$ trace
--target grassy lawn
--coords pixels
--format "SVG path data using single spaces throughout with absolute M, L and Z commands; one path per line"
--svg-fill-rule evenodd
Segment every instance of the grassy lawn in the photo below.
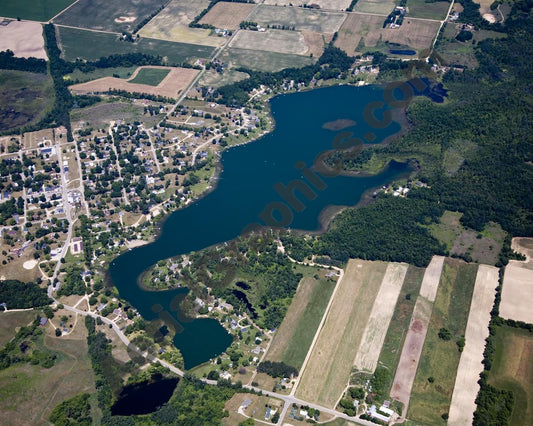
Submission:
M 16 332 L 19 327 L 27 325 L 35 319 L 37 312 L 30 310 L 29 311 L 9 312 L 0 312 L 0 348 L 3 348 L 5 344 L 9 342 L 15 335 Z
M 426 425 L 431 424 L 444 424 L 441 415 L 449 411 L 460 354 L 456 342 L 465 332 L 478 265 L 469 264 L 453 259 L 446 259 L 444 265 L 433 311 L 412 390 L 408 414 L 409 419 Z M 447 328 L 451 333 L 451 339 L 447 341 L 438 338 L 439 331 L 442 327 Z M 434 381 L 428 380 L 431 376 Z
M 2 89 L 0 92 L 0 131 L 12 129 L 34 123 L 44 116 L 46 112 L 50 110 L 53 104 L 55 98 L 51 79 L 45 74 L 40 74 L 20 71 L 2 70 L 0 77 L 0 85 Z
M 130 80 L 131 83 L 151 85 L 152 86 L 156 86 L 167 76 L 170 71 L 169 69 L 151 68 L 141 68 L 133 80 Z
M 389 369 L 390 373 L 390 382 L 384 389 L 390 388 L 399 360 L 406 333 L 409 326 L 413 310 L 417 299 L 424 274 L 425 269 L 410 265 L 407 272 L 389 327 L 384 342 L 379 358 L 378 365 Z
M 68 61 L 74 60 L 78 57 L 92 61 L 104 56 L 108 56 L 114 54 L 122 54 L 134 52 L 139 52 L 156 56 L 163 55 L 170 65 L 175 65 L 196 58 L 208 58 L 215 48 L 211 47 L 145 38 L 136 43 L 132 43 L 120 41 L 117 35 L 105 33 L 100 33 L 77 29 L 61 27 L 59 29 L 61 45 L 64 57 Z
M 510 422 L 511 426 L 524 424 L 524 419 L 532 418 L 533 414 L 533 365 L 531 361 L 533 354 L 533 333 L 523 330 L 506 326 L 497 327 L 497 332 L 493 339 L 495 350 L 494 360 L 488 378 L 488 382 L 495 387 L 512 391 L 515 399 L 514 406 Z
M 3 0 L 0 4 L 0 16 L 12 18 L 20 18 L 26 20 L 31 20 L 43 22 L 47 21 L 56 15 L 61 11 L 74 2 L 74 0 Z

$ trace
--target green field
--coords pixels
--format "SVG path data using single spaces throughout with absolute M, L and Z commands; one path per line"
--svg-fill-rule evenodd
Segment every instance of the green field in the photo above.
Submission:
M 225 62 L 229 62 L 233 68 L 244 67 L 254 70 L 258 70 L 270 72 L 278 71 L 285 68 L 294 67 L 302 67 L 314 63 L 316 59 L 305 56 L 280 53 L 275 52 L 257 51 L 246 49 L 230 48 L 225 50 L 221 56 L 221 60 Z
M 299 369 L 303 363 L 321 320 L 323 316 L 331 295 L 335 287 L 336 283 L 325 279 L 320 279 L 299 321 L 294 330 L 292 338 L 289 342 L 282 358 L 283 362 Z
M 66 25 L 75 27 L 117 32 L 128 31 L 133 31 L 139 23 L 149 16 L 158 9 L 166 2 L 162 0 L 152 0 L 132 1 L 126 2 L 119 0 L 80 0 L 70 8 L 54 19 L 54 23 L 61 25 Z M 121 22 L 121 18 L 129 18 Z
M 121 67 L 101 68 L 97 68 L 90 72 L 85 73 L 76 68 L 73 72 L 64 77 L 74 82 L 81 83 L 105 77 L 111 77 L 113 76 L 124 79 L 128 79 L 138 67 L 136 65 L 131 67 Z
M 68 6 L 74 2 L 74 0 L 2 0 L 0 3 L 0 16 L 11 18 L 20 18 L 26 20 L 30 20 L 42 22 L 48 21 Z
M 141 68 L 137 74 L 134 79 L 130 80 L 130 83 L 151 85 L 152 86 L 156 86 L 167 76 L 171 69 L 149 68 Z
M 441 415 L 448 412 L 455 383 L 456 374 L 461 354 L 456 343 L 465 333 L 471 301 L 478 265 L 465 263 L 454 259 L 446 259 L 444 265 L 434 306 L 412 391 L 409 405 L 408 418 L 416 422 L 426 425 L 443 423 Z M 443 327 L 451 331 L 451 339 L 446 341 L 438 337 L 438 332 Z M 434 381 L 430 383 L 430 376 Z
M 41 74 L 19 71 L 3 70 L 0 74 L 0 86 L 2 89 L 0 92 L 0 131 L 4 131 L 13 129 L 35 123 L 44 116 L 46 112 L 52 108 L 55 97 L 51 79 L 45 74 Z
M 60 27 L 59 30 L 61 46 L 65 60 L 72 61 L 79 57 L 90 61 L 114 54 L 122 54 L 126 53 L 139 52 L 156 56 L 161 56 L 166 59 L 169 65 L 175 65 L 187 61 L 192 61 L 197 58 L 207 58 L 213 53 L 214 47 L 196 45 L 144 38 L 136 43 L 131 43 L 119 40 L 117 36 L 113 34 L 93 32 L 79 29 Z
M 488 376 L 488 383 L 498 388 L 512 391 L 514 396 L 514 405 L 510 423 L 511 426 L 524 425 L 524 419 L 531 419 L 533 415 L 533 364 L 531 361 L 533 353 L 533 333 L 525 330 L 505 326 L 501 326 L 496 329 L 496 333 L 493 339 L 495 350 L 494 358 L 491 369 Z
M 425 0 L 407 0 L 407 5 L 408 11 L 407 18 L 410 17 L 430 19 L 441 20 L 445 18 L 450 5 L 450 1 L 437 1 L 429 2 Z
M 387 368 L 390 373 L 389 383 L 383 388 L 388 389 L 392 384 L 392 380 L 395 374 L 406 334 L 410 323 L 411 317 L 419 292 L 425 270 L 424 268 L 420 268 L 410 265 L 407 272 L 396 306 L 381 350 L 378 365 Z

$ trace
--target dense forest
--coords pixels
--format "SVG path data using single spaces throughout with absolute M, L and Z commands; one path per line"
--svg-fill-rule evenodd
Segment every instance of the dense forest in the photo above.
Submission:
M 41 288 L 37 283 L 31 282 L 27 283 L 16 280 L 7 280 L 3 281 L 0 281 L 0 303 L 5 303 L 7 309 L 23 309 L 46 306 L 50 304 L 51 300 L 47 295 L 46 288 Z

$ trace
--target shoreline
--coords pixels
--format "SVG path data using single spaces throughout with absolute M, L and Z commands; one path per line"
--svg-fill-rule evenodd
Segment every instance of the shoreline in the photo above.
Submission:
M 164 224 L 171 214 L 189 206 L 207 196 L 218 187 L 218 181 L 223 170 L 222 157 L 225 151 L 255 142 L 274 131 L 276 127 L 276 122 L 270 107 L 270 100 L 274 97 L 318 89 L 325 89 L 331 86 L 308 88 L 297 91 L 270 95 L 263 101 L 266 107 L 268 116 L 270 120 L 270 127 L 254 138 L 228 147 L 221 151 L 217 151 L 217 156 L 214 173 L 209 182 L 209 188 L 186 204 L 170 212 L 166 212 L 154 225 L 154 236 L 145 244 L 150 244 L 158 239 Z M 301 235 L 321 235 L 327 232 L 332 222 L 337 215 L 346 209 L 363 207 L 373 202 L 374 198 L 373 194 L 380 186 L 365 190 L 360 199 L 355 205 L 327 205 L 318 215 L 319 228 L 315 230 L 291 229 L 291 231 Z M 411 130 L 412 126 L 406 115 L 406 107 L 396 109 L 392 109 L 392 119 L 400 125 L 400 129 L 395 133 L 386 137 L 381 143 L 365 145 L 379 147 L 388 145 Z M 374 176 L 382 173 L 390 167 L 391 159 L 378 171 L 374 173 L 362 171 L 354 171 L 344 170 L 340 172 L 338 176 L 359 177 Z M 276 231 L 286 231 L 286 228 L 277 228 L 270 226 L 265 225 L 249 230 L 247 226 L 243 227 L 243 231 L 229 241 L 245 237 L 254 232 L 258 231 L 262 232 L 271 230 Z M 160 292 L 186 287 L 176 287 L 161 289 L 151 288 L 142 283 L 143 278 L 153 265 L 140 274 L 136 283 L 142 290 L 152 292 Z M 400 176 L 411 175 L 415 170 L 411 167 Z M 353 84 L 341 84 L 346 86 L 359 87 Z M 209 249 L 217 244 L 202 248 L 202 250 Z

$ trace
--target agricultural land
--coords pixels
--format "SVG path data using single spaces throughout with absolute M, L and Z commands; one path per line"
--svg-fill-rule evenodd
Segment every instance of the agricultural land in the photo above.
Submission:
M 455 378 L 461 355 L 460 346 L 465 333 L 478 266 L 446 258 L 444 265 L 429 324 L 413 386 L 407 415 L 409 419 L 426 424 L 437 424 L 442 420 L 441 415 L 449 412 L 450 405 L 455 382 Z
M 273 338 L 265 359 L 273 361 L 281 361 L 288 365 L 295 367 L 299 369 L 303 363 L 327 306 L 335 286 L 334 281 L 324 278 L 305 277 L 300 283 L 297 291 L 282 323 Z
M 130 79 L 125 81 L 121 79 L 112 77 L 106 77 L 85 83 L 71 86 L 71 90 L 75 93 L 99 93 L 106 92 L 110 90 L 123 90 L 134 93 L 146 93 L 152 95 L 170 98 L 175 98 L 188 86 L 198 73 L 198 70 L 187 68 L 167 68 L 161 67 L 160 70 L 168 70 L 167 76 L 155 85 L 153 77 L 149 78 L 146 76 L 134 74 Z
M 504 325 L 496 328 L 496 332 L 494 340 L 496 350 L 492 367 L 488 375 L 488 383 L 500 389 L 508 390 L 513 392 L 514 400 L 514 408 L 510 420 L 510 425 L 515 426 L 523 424 L 524 420 L 530 418 L 533 414 L 533 365 L 531 361 L 533 354 L 533 337 L 530 331 L 509 327 Z
M 23 57 L 27 58 L 32 57 L 46 60 L 47 57 L 44 46 L 44 39 L 42 35 L 42 26 L 36 22 L 9 21 L 9 25 L 0 25 L 0 51 L 10 50 L 14 53 L 15 57 Z
M 351 260 L 348 264 L 345 274 L 336 291 L 324 325 L 313 348 L 298 385 L 296 396 L 302 399 L 320 403 L 329 407 L 335 406 L 348 382 L 353 363 L 375 300 L 387 268 L 387 264 L 380 262 L 366 262 L 358 260 Z
M 215 28 L 233 30 L 239 28 L 239 24 L 246 19 L 250 12 L 254 9 L 255 5 L 246 3 L 217 2 L 199 22 L 201 24 L 206 24 L 214 26 Z
M 92 0 L 80 0 L 71 7 L 66 10 L 58 16 L 54 18 L 54 23 L 65 26 L 115 32 L 128 31 L 132 32 L 140 22 L 151 15 L 153 11 L 164 5 L 164 2 L 160 0 L 145 0 L 138 2 L 131 2 L 125 3 L 120 1 Z
M 190 43 L 217 47 L 222 45 L 227 39 L 213 35 L 212 29 L 190 28 L 188 25 L 198 14 L 208 6 L 209 0 L 193 0 L 185 2 L 178 0 L 172 0 L 164 9 L 153 18 L 138 33 L 143 37 L 185 43 Z
M 58 14 L 63 10 L 75 2 L 74 0 L 39 0 L 35 1 L 25 0 L 4 0 L 0 5 L 0 16 L 11 18 L 29 20 L 40 22 L 46 22 Z
M 476 409 L 475 399 L 479 391 L 478 376 L 484 369 L 482 364 L 485 340 L 489 335 L 488 325 L 498 283 L 498 269 L 487 265 L 480 265 L 476 277 L 465 335 L 465 345 L 460 359 L 449 412 L 449 423 L 467 425 L 472 424 L 474 413 Z
M 533 301 L 533 239 L 529 238 L 514 238 L 512 244 L 513 248 L 519 253 L 523 253 L 526 257 L 526 261 L 511 260 L 505 269 L 502 293 L 502 298 L 500 306 L 500 313 L 503 318 L 529 323 L 533 323 L 533 310 L 531 309 Z

